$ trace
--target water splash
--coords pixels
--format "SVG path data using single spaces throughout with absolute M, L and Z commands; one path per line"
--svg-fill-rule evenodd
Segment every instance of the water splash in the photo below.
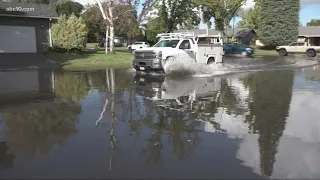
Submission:
M 303 67 L 317 65 L 318 63 L 317 61 L 313 61 L 302 59 L 288 58 L 290 59 L 276 58 L 246 58 L 234 59 L 228 62 L 220 64 L 213 64 L 209 65 L 197 63 L 189 60 L 181 59 L 177 58 L 177 59 L 170 61 L 165 64 L 164 69 L 167 75 L 171 76 L 182 76 L 203 77 L 207 77 L 235 73 L 270 70 L 281 69 Z
M 170 61 L 165 64 L 164 69 L 167 75 L 176 75 L 187 76 L 200 77 L 204 77 L 216 75 L 221 75 L 230 73 L 237 72 L 237 65 L 221 63 L 217 64 L 212 64 L 208 65 L 206 64 L 202 64 L 182 59 L 177 58 L 176 60 Z

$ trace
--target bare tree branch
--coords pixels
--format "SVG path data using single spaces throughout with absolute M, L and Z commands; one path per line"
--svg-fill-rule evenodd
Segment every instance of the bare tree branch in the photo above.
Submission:
M 109 22 L 112 20 L 109 18 L 105 12 L 105 11 L 100 0 L 96 0 L 97 3 L 99 8 L 104 20 L 107 20 Z

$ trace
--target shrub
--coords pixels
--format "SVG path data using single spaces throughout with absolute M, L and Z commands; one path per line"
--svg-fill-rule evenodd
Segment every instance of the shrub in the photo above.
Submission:
M 51 28 L 53 45 L 54 50 L 59 51 L 82 51 L 85 47 L 86 41 L 87 43 L 87 38 L 88 30 L 83 19 L 82 18 L 78 18 L 73 14 L 68 18 L 65 17 L 67 16 L 61 16 L 56 24 L 53 24 Z

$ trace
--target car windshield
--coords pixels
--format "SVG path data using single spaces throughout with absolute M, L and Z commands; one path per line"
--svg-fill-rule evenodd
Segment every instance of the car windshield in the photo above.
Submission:
M 175 48 L 179 42 L 181 40 L 162 40 L 160 41 L 153 46 L 155 47 L 170 47 Z

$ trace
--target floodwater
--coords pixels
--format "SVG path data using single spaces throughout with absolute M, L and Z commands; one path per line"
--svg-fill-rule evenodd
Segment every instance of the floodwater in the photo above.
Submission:
M 320 65 L 311 67 L 239 73 L 209 77 L 197 77 L 179 78 L 172 76 L 135 74 L 131 69 L 112 69 L 90 72 L 51 72 L 34 69 L 19 71 L 0 71 L 0 178 L 186 178 L 231 178 L 255 179 L 268 178 L 297 178 L 320 179 Z

